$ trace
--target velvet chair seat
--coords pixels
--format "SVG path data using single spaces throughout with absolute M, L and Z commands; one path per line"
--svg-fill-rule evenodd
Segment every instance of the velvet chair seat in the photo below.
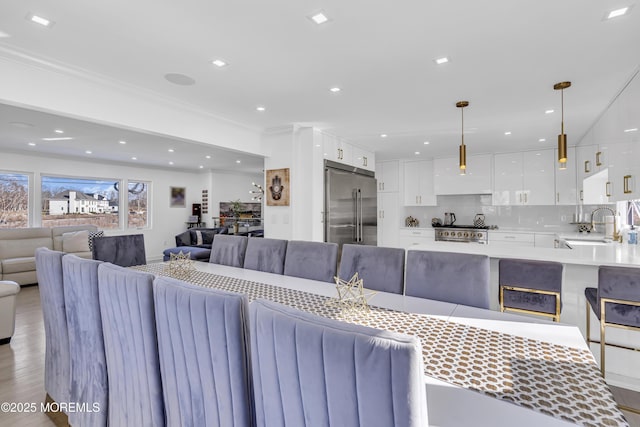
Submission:
M 406 295 L 489 309 L 490 308 L 489 289 L 489 257 L 482 255 L 429 251 L 410 250 L 407 255 L 406 278 Z
M 254 390 L 257 426 L 348 426 L 389 427 L 428 426 L 421 344 L 418 338 L 327 319 L 274 303 L 258 299 L 251 303 L 251 360 L 253 368 Z
M 165 418 L 162 387 L 160 371 L 153 293 L 153 275 L 106 263 L 98 266 L 98 282 L 99 300 L 102 322 L 109 387 L 108 426 L 145 426 L 164 427 Z
M 336 243 L 320 242 L 294 241 L 289 241 L 286 253 L 284 269 L 284 275 L 303 278 L 320 281 L 333 283 L 336 275 L 338 246 Z
M 585 296 L 587 301 L 599 320 L 601 319 L 600 298 L 618 299 L 635 302 L 640 302 L 640 268 L 616 267 L 608 267 L 602 266 L 599 268 L 598 283 L 598 288 L 585 288 Z M 611 303 L 606 303 L 606 322 L 609 323 L 640 328 L 640 307 L 630 305 Z
M 93 243 L 93 259 L 111 263 L 122 267 L 126 267 L 146 264 L 146 255 L 144 241 L 144 236 L 140 234 L 133 235 L 107 236 L 94 238 Z
M 244 268 L 254 270 L 278 274 L 283 274 L 285 259 L 287 244 L 286 240 L 262 238 L 249 238 L 247 244 L 244 262 Z
M 244 266 L 244 262 L 248 237 L 244 236 L 227 235 L 217 234 L 214 238 L 209 262 L 217 264 L 241 268 Z
M 69 345 L 69 335 L 66 311 L 62 264 L 63 253 L 42 247 L 35 250 L 36 272 L 37 276 L 43 313 L 46 346 L 45 351 L 45 391 L 56 403 L 69 402 L 70 394 L 70 371 L 71 361 Z
M 562 303 L 561 298 L 563 267 L 561 263 L 545 261 L 537 261 L 518 259 L 500 259 L 499 264 L 499 284 L 502 294 L 501 307 L 502 311 L 509 310 L 520 311 L 535 314 L 548 315 L 558 322 Z M 530 291 L 508 289 L 507 286 L 532 290 Z M 547 294 L 543 292 L 550 292 L 555 294 Z
M 154 283 L 154 292 L 158 341 L 167 424 L 171 426 L 196 426 L 243 427 L 252 425 L 253 411 L 248 342 L 248 301 L 247 296 L 193 285 L 166 277 L 158 277 Z
M 100 411 L 75 411 L 68 414 L 70 426 L 79 427 L 107 426 L 108 404 L 108 389 L 107 370 L 98 292 L 98 267 L 102 262 L 94 260 L 83 259 L 73 255 L 65 255 L 62 260 L 67 321 L 68 325 L 71 366 L 70 377 L 70 401 L 85 405 L 91 409 L 95 403 L 99 405 Z
M 348 280 L 357 272 L 363 281 L 364 287 L 368 289 L 399 294 L 403 294 L 404 282 L 404 269 L 405 253 L 404 249 L 359 245 L 343 244 L 339 273 L 339 277 L 344 280 Z

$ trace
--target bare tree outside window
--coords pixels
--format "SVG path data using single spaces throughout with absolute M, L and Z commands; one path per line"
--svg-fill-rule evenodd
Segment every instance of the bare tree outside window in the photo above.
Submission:
M 42 176 L 42 226 L 47 227 L 90 224 L 95 225 L 100 229 L 115 229 L 120 228 L 119 219 L 119 180 L 58 177 Z
M 28 204 L 29 196 L 29 176 L 24 174 L 10 173 L 0 172 L 0 228 L 21 228 L 29 226 Z
M 128 228 L 143 228 L 149 226 L 148 217 L 148 197 L 149 183 L 141 181 L 129 181 L 128 186 Z

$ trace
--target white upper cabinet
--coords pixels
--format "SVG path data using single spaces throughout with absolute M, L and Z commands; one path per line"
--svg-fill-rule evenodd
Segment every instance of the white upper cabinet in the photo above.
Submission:
M 494 155 L 494 182 L 493 205 L 556 205 L 554 163 L 554 150 L 548 149 L 528 152 L 498 154 Z
M 378 192 L 399 192 L 399 162 L 397 161 L 390 161 L 380 162 L 376 164 L 376 176 L 378 184 Z
M 352 165 L 366 170 L 375 171 L 375 156 L 373 152 L 366 150 L 356 146 L 353 146 L 352 151 Z
M 479 155 L 467 156 L 467 167 L 465 176 L 460 174 L 459 163 L 458 157 L 444 158 L 434 159 L 433 163 L 434 169 L 434 194 L 439 195 L 482 194 L 492 194 L 492 162 L 493 156 L 489 154 Z
M 437 206 L 437 201 L 434 191 L 434 180 L 433 161 L 408 161 L 404 163 L 404 206 Z
M 338 138 L 332 135 L 323 134 L 323 139 L 324 159 L 330 160 L 350 165 L 353 165 L 352 158 L 353 160 L 353 147 L 349 144 Z
M 577 162 L 576 155 L 576 147 L 568 147 L 567 152 L 568 157 L 565 169 L 559 169 L 557 161 L 557 149 L 554 150 L 554 159 L 556 160 L 555 177 L 556 205 L 575 205 L 578 201 L 578 188 L 576 178 L 577 174 L 576 167 Z

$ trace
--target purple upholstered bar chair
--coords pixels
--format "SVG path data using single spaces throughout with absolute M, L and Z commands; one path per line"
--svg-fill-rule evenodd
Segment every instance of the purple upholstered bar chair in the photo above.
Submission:
M 258 299 L 250 304 L 251 348 L 257 426 L 324 426 L 415 427 L 428 425 L 425 389 L 420 340 L 414 337 L 331 320 L 268 301 Z
M 481 255 L 432 251 L 410 250 L 407 255 L 406 276 L 406 295 L 488 309 L 490 308 L 489 289 L 489 256 Z
M 287 244 L 287 240 L 263 238 L 248 238 L 247 246 L 245 254 L 244 264 L 244 268 L 254 270 L 278 274 L 283 274 Z
M 391 248 L 361 245 L 344 244 L 342 250 L 339 272 L 339 277 L 344 280 L 348 280 L 357 272 L 363 281 L 364 287 L 368 289 L 399 294 L 403 294 L 404 280 L 404 272 L 405 250 L 397 248 Z
M 253 396 L 250 379 L 248 323 L 248 300 L 245 295 L 204 288 L 166 277 L 158 277 L 154 283 L 154 292 L 160 363 L 167 420 L 168 426 L 196 426 L 245 427 L 253 426 Z
M 229 266 L 242 268 L 244 266 L 244 262 L 248 237 L 244 236 L 227 235 L 217 234 L 214 238 L 209 262 L 212 263 Z
M 563 264 L 557 262 L 525 260 L 521 259 L 500 259 L 499 264 L 499 301 L 501 311 L 510 311 L 538 315 L 550 318 L 557 322 L 560 322 L 562 281 L 563 275 Z
M 333 283 L 336 275 L 338 246 L 336 243 L 303 241 L 289 241 L 286 253 L 284 269 L 284 275 L 303 278 L 320 281 Z
M 586 306 L 587 343 L 600 343 L 601 369 L 602 375 L 605 376 L 605 349 L 607 345 L 620 348 L 639 351 L 640 349 L 606 342 L 605 337 L 605 327 L 613 327 L 636 331 L 640 331 L 640 268 L 630 267 L 616 267 L 600 266 L 598 274 L 598 288 L 585 288 Z M 590 306 L 600 321 L 600 341 L 590 339 Z

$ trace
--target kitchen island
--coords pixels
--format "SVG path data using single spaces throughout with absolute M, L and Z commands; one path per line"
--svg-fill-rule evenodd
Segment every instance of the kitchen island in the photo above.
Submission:
M 515 258 L 531 260 L 560 262 L 564 265 L 561 322 L 578 326 L 584 337 L 586 334 L 586 306 L 584 292 L 585 287 L 597 287 L 598 267 L 602 265 L 630 267 L 640 267 L 640 246 L 615 243 L 601 245 L 593 245 L 577 246 L 572 249 L 560 249 L 497 244 L 480 245 L 471 243 L 435 242 L 436 241 L 412 246 L 407 250 L 421 250 L 488 255 L 491 260 L 490 276 L 491 296 L 491 308 L 499 311 L 498 292 L 498 261 L 503 258 Z M 607 382 L 623 387 L 640 391 L 640 353 L 607 347 Z M 640 347 L 640 333 L 612 328 L 607 328 L 607 341 L 625 343 Z M 598 339 L 599 331 L 597 318 L 590 311 L 591 321 L 591 334 L 593 339 Z M 595 344 L 590 348 L 599 361 L 599 346 Z

